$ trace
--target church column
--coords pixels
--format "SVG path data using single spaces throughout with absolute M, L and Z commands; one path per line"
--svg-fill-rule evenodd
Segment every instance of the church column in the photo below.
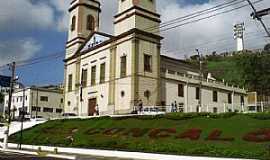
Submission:
M 138 80 L 139 72 L 139 62 L 138 64 L 139 56 L 139 40 L 135 38 L 132 41 L 132 60 L 134 60 L 130 63 L 132 63 L 132 73 L 131 71 L 132 78 L 131 87 L 132 85 L 131 97 L 132 103 L 130 103 L 134 106 L 137 105 L 137 101 L 140 97 L 139 96 L 139 78 Z
M 157 46 L 157 54 L 158 52 L 157 61 L 157 79 L 158 77 L 157 82 L 157 93 L 156 106 L 161 106 L 161 85 L 162 87 L 161 80 L 162 82 L 161 77 L 161 73 L 160 69 L 161 71 L 160 62 L 160 52 L 161 46 L 159 43 Z
M 110 74 L 109 81 L 109 106 L 113 107 L 112 110 L 113 114 L 115 114 L 115 86 L 116 70 L 116 48 L 115 46 L 110 49 L 110 72 L 109 76 Z

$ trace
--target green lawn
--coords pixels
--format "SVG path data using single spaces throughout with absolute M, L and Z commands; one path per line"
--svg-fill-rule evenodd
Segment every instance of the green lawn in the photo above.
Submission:
M 266 140 L 263 142 L 249 142 L 243 139 L 246 134 L 252 132 L 262 129 L 270 129 L 270 114 L 260 115 L 237 115 L 229 114 L 220 116 L 204 114 L 199 115 L 191 114 L 174 114 L 170 115 L 153 117 L 149 116 L 126 118 L 108 118 L 110 117 L 82 120 L 61 120 L 51 121 L 28 130 L 23 133 L 24 137 L 23 144 L 46 145 L 55 146 L 74 147 L 104 149 L 108 149 L 134 151 L 175 154 L 184 155 L 207 156 L 223 157 L 246 158 L 269 159 L 270 155 L 270 133 L 266 135 L 258 135 L 257 138 Z M 201 129 L 201 134 L 198 140 L 191 140 L 188 138 L 175 138 L 192 128 Z M 207 140 L 209 134 L 217 129 L 223 132 L 216 140 Z M 136 137 L 130 132 L 126 132 L 132 130 L 144 131 L 145 135 Z M 19 138 L 19 133 L 11 136 L 12 142 L 18 142 Z M 234 140 L 228 141 L 222 140 L 219 138 L 234 138 Z M 162 132 L 158 132 L 157 129 L 163 129 Z M 163 130 L 171 128 L 169 131 Z M 176 133 L 173 133 L 174 129 L 176 129 Z M 157 136 L 150 135 L 156 133 Z M 115 130 L 107 130 L 112 128 Z

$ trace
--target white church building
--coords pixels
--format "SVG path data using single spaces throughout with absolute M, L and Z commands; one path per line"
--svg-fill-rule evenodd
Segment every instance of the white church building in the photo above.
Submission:
M 68 40 L 66 44 L 65 71 L 65 77 L 64 82 L 65 86 L 64 97 L 66 113 L 74 113 L 78 115 L 85 116 L 113 114 L 128 114 L 134 111 L 138 103 L 142 103 L 144 107 L 151 106 L 166 106 L 177 105 L 177 111 L 186 112 L 212 112 L 245 111 L 246 91 L 240 88 L 229 86 L 224 83 L 215 81 L 211 76 L 202 80 L 200 86 L 199 70 L 187 62 L 162 55 L 160 50 L 162 37 L 161 37 L 158 29 L 161 22 L 160 17 L 156 10 L 156 0 L 118 0 L 118 12 L 114 17 L 114 34 L 103 33 L 99 31 L 101 4 L 98 0 L 73 0 L 70 5 L 69 11 L 70 15 L 70 27 L 68 35 Z M 200 97 L 201 97 L 201 107 L 198 106 Z

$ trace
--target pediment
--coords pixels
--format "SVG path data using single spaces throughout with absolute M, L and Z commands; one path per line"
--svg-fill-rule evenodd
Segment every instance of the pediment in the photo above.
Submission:
M 80 51 L 82 52 L 92 48 L 106 41 L 110 40 L 113 36 L 103 33 L 99 32 L 96 32 L 92 34 L 87 41 L 84 46 L 82 50 Z

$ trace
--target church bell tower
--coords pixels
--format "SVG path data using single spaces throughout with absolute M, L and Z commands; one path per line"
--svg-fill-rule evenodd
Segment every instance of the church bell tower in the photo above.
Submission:
M 83 42 L 84 44 L 84 42 L 89 35 L 94 32 L 99 30 L 99 20 L 100 22 L 99 16 L 101 11 L 100 7 L 100 3 L 99 0 L 73 0 L 70 4 L 69 12 L 70 18 L 69 23 L 68 40 L 66 44 L 66 58 L 72 57 Z
M 144 31 L 152 33 L 156 35 L 159 35 L 159 27 L 161 22 L 160 17 L 156 10 L 156 0 L 118 0 L 118 12 L 116 16 L 115 17 L 114 24 L 115 34 L 116 36 L 135 28 Z

